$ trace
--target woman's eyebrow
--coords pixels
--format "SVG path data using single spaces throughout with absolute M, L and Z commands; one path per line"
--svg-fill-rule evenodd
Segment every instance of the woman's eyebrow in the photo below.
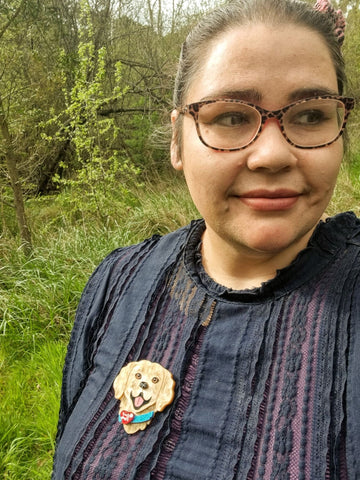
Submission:
M 212 99 L 235 99 L 244 100 L 244 101 L 257 103 L 261 101 L 262 97 L 261 93 L 258 90 L 249 88 L 251 89 L 235 90 L 223 90 L 215 91 L 205 97 L 202 98 L 201 101 L 204 101 Z
M 228 89 L 214 91 L 199 100 L 201 101 L 220 99 L 237 99 L 256 104 L 260 103 L 264 97 L 257 89 L 249 88 L 250 89 L 232 90 L 226 90 Z M 314 86 L 310 87 L 305 87 L 294 90 L 288 96 L 288 103 L 296 102 L 295 101 L 317 96 L 330 95 L 339 95 L 338 91 L 322 86 Z
M 290 102 L 294 102 L 298 100 L 300 100 L 312 97 L 327 95 L 334 95 L 336 96 L 340 94 L 337 91 L 330 89 L 326 87 L 318 87 L 314 86 L 316 87 L 310 87 L 298 89 L 292 92 L 291 93 L 288 98 Z

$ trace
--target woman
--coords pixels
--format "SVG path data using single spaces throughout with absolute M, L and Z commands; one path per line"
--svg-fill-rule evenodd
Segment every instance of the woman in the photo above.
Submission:
M 318 2 L 314 9 L 305 3 L 289 0 L 237 0 L 213 12 L 194 29 L 183 46 L 176 83 L 171 156 L 173 168 L 183 171 L 193 200 L 204 219 L 162 238 L 155 237 L 137 245 L 115 251 L 99 266 L 87 285 L 80 304 L 66 360 L 53 479 L 249 479 L 360 479 L 360 384 L 357 368 L 360 352 L 359 318 L 360 222 L 351 212 L 324 220 L 324 213 L 333 191 L 343 155 L 344 143 L 342 134 L 354 100 L 342 96 L 345 83 L 344 66 L 340 48 L 343 38 L 343 17 L 326 2 Z M 176 382 L 175 390 L 160 407 L 139 415 L 153 398 L 147 393 L 163 380 L 148 361 L 161 365 Z M 142 383 L 143 392 L 126 383 L 128 379 Z M 123 409 L 128 399 L 134 411 Z M 141 371 L 145 359 L 149 369 Z

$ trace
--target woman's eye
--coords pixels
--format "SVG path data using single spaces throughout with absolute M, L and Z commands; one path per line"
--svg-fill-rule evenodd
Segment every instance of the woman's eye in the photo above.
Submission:
M 249 123 L 249 118 L 248 120 L 247 116 L 240 112 L 227 112 L 229 113 L 224 113 L 217 116 L 213 119 L 211 123 L 214 124 L 227 127 L 232 127 L 247 124 Z
M 293 119 L 292 123 L 306 126 L 307 125 L 311 126 L 320 124 L 328 119 L 323 111 L 319 110 L 308 110 L 310 111 L 305 111 L 297 114 Z

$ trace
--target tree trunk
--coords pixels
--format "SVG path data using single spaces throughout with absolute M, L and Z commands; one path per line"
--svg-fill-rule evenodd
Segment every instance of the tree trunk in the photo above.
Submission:
M 2 135 L 6 149 L 5 155 L 7 168 L 14 196 L 14 202 L 17 220 L 25 254 L 30 254 L 32 249 L 31 236 L 30 229 L 27 222 L 25 211 L 24 200 L 19 176 L 17 168 L 16 154 L 14 152 L 12 140 L 5 115 L 3 109 L 2 100 L 0 96 L 0 131 Z

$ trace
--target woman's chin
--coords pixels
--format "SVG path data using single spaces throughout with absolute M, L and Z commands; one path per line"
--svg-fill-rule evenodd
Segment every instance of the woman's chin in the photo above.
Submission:
M 302 230 L 292 229 L 290 225 L 278 226 L 272 225 L 270 226 L 260 226 L 256 229 L 252 228 L 240 235 L 239 234 L 237 241 L 234 237 L 235 243 L 235 248 L 238 248 L 239 252 L 245 248 L 247 250 L 258 254 L 277 255 L 282 253 L 286 254 L 289 249 L 294 255 L 306 247 L 309 240 L 315 227 L 307 228 Z

